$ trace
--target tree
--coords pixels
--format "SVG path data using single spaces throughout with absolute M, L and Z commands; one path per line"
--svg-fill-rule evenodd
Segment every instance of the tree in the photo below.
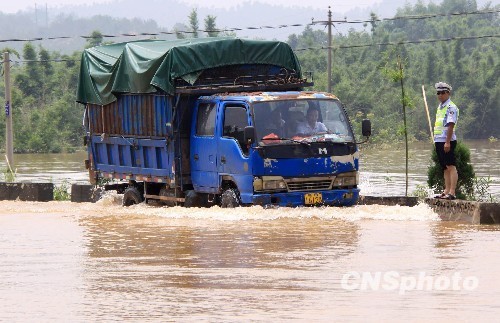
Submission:
M 40 47 L 39 55 L 40 61 L 40 66 L 42 67 L 42 71 L 45 76 L 48 77 L 52 76 L 54 72 L 54 69 L 50 61 L 51 59 L 50 53 L 45 49 L 42 47 Z
M 185 33 L 188 29 L 188 28 L 185 24 L 177 23 L 176 23 L 173 28 L 174 31 L 177 39 L 184 39 L 186 38 L 186 34 Z
M 218 35 L 218 33 L 216 25 L 216 17 L 211 15 L 209 15 L 205 18 L 204 23 L 205 21 L 205 29 L 209 37 L 217 37 Z
M 51 78 L 54 72 L 53 66 L 52 65 L 50 53 L 44 48 L 40 47 L 39 56 L 40 60 L 40 64 L 42 76 L 42 83 L 40 84 L 41 90 L 41 99 L 43 105 L 46 101 L 46 95 L 49 91 L 52 86 L 58 86 L 51 82 Z
M 87 39 L 87 43 L 86 48 L 89 48 L 99 46 L 103 43 L 103 39 L 104 39 L 103 35 L 100 31 L 96 30 L 94 30 Z
M 428 80 L 435 80 L 437 79 L 439 74 L 438 67 L 438 61 L 437 63 L 438 58 L 433 49 L 429 49 L 426 54 L 425 74 L 425 78 Z
M 13 55 L 19 59 L 20 57 L 20 55 L 18 51 L 12 48 L 6 47 L 2 49 L 1 48 L 0 53 L 4 54 L 2 53 L 9 52 L 10 55 Z
M 193 8 L 188 18 L 189 18 L 189 23 L 190 29 L 192 33 L 193 38 L 198 38 L 199 23 L 198 20 L 197 9 Z
M 25 96 L 31 96 L 37 99 L 41 98 L 42 88 L 42 73 L 35 48 L 30 42 L 27 42 L 23 49 L 23 59 L 26 63 L 25 73 L 16 76 L 15 81 L 19 88 Z

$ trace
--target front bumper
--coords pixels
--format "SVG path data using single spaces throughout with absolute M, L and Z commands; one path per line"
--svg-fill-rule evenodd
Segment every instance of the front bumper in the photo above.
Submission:
M 360 190 L 356 188 L 351 189 L 326 190 L 322 191 L 298 192 L 268 193 L 261 193 L 248 196 L 248 201 L 242 196 L 243 203 L 248 203 L 256 205 L 273 205 L 285 207 L 310 206 L 305 204 L 305 195 L 311 193 L 321 193 L 322 197 L 322 203 L 317 205 L 347 206 L 351 206 L 357 203 Z

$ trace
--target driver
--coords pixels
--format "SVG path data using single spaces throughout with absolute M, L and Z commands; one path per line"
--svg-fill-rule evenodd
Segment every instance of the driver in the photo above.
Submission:
M 304 137 L 305 136 L 309 136 L 321 133 L 327 133 L 328 131 L 326 126 L 321 122 L 317 121 L 319 116 L 319 111 L 313 107 L 309 107 L 308 111 L 307 109 L 306 120 L 301 122 L 297 125 L 296 135 Z

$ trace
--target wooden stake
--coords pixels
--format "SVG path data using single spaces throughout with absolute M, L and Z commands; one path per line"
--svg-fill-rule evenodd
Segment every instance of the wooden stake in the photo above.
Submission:
M 427 115 L 428 122 L 429 126 L 431 142 L 433 139 L 433 134 L 431 121 L 429 111 L 427 102 L 426 97 L 424 86 L 423 84 L 422 87 L 422 91 L 425 107 Z

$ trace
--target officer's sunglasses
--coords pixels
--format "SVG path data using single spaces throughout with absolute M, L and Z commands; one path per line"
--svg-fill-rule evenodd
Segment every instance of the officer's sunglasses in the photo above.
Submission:
M 437 94 L 438 95 L 444 94 L 448 92 L 446 91 L 438 91 Z

